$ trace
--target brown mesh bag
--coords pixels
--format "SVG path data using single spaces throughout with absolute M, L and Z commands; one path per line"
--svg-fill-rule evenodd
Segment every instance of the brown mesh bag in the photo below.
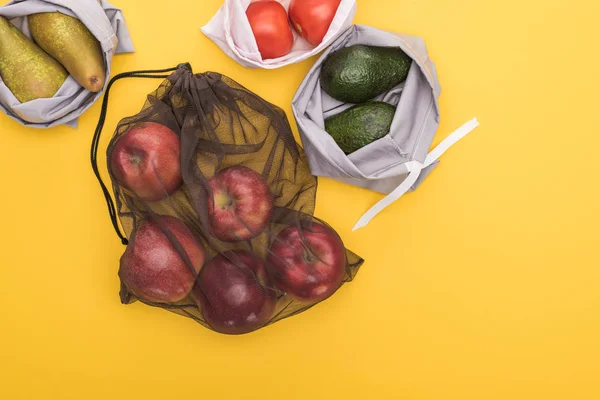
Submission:
M 125 305 L 136 300 L 189 317 L 215 331 L 231 334 L 247 333 L 303 311 L 333 294 L 344 283 L 353 279 L 364 260 L 345 248 L 338 234 L 323 221 L 314 218 L 317 179 L 310 172 L 304 153 L 295 141 L 284 111 L 249 91 L 228 77 L 212 72 L 194 75 L 188 63 L 173 69 L 125 73 L 114 77 L 107 88 L 91 151 L 93 169 L 102 187 L 115 230 L 127 248 L 120 262 L 121 300 Z M 141 112 L 120 122 L 107 149 L 107 163 L 113 187 L 115 201 L 102 181 L 96 162 L 99 141 L 106 115 L 110 88 L 118 79 L 127 78 L 164 78 L 158 89 L 149 95 Z

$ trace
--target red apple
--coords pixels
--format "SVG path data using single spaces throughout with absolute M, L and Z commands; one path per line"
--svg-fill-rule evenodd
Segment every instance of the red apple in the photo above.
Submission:
M 180 139 L 169 127 L 153 122 L 144 122 L 134 126 L 118 139 L 110 151 L 109 158 L 109 167 L 112 176 L 121 186 L 142 200 L 150 202 L 163 199 L 173 193 L 180 187 L 182 182 L 180 158 Z
M 292 0 L 289 7 L 289 14 L 292 25 L 297 32 L 306 40 L 314 46 L 318 46 L 323 40 L 338 10 L 341 0 Z
M 270 320 L 274 311 L 276 300 L 276 291 L 271 286 L 263 261 L 254 254 L 245 250 L 228 251 L 217 256 L 210 261 L 202 268 L 193 292 L 195 298 L 206 322 L 217 332 L 229 334 L 241 334 L 250 332 L 260 328 Z
M 305 302 L 317 302 L 323 300 L 333 294 L 341 285 L 343 281 L 347 262 L 345 248 L 340 237 L 331 229 L 321 224 L 313 223 L 309 226 L 305 226 L 301 229 L 295 226 L 287 227 L 277 235 L 270 248 L 267 263 L 267 269 L 272 282 L 294 299 Z
M 131 293 L 143 300 L 158 303 L 173 303 L 182 300 L 191 292 L 197 275 L 205 261 L 205 249 L 182 220 L 169 216 L 159 216 L 158 221 L 150 220 L 143 221 L 135 232 L 133 237 L 121 259 L 119 274 L 122 281 Z M 175 246 L 169 239 L 168 235 L 176 239 Z M 185 255 L 191 264 L 186 264 Z M 178 252 L 177 247 L 185 254 Z M 160 227 L 164 225 L 165 231 Z
M 222 241 L 233 242 L 251 239 L 261 233 L 269 223 L 273 212 L 273 196 L 267 183 L 261 175 L 246 167 L 240 166 L 234 166 L 222 170 L 210 180 L 212 194 L 208 200 L 210 222 L 213 234 Z

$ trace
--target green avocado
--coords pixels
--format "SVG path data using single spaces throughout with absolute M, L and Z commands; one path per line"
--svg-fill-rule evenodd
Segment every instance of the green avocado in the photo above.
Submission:
M 356 105 L 340 113 L 325 120 L 325 129 L 332 137 L 338 145 L 346 154 L 350 154 L 363 147 L 383 137 L 388 134 L 396 111 L 395 107 L 387 103 L 381 102 L 370 102 L 362 104 Z
M 346 103 L 362 103 L 372 99 L 390 90 L 397 85 L 405 81 L 413 60 L 398 47 L 378 47 L 362 45 L 357 45 L 344 48 L 330 54 L 321 68 L 320 81 L 323 90 L 333 98 Z

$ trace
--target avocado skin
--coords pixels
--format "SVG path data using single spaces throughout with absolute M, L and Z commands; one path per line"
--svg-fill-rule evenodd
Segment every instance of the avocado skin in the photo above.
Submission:
M 413 60 L 398 47 L 380 47 L 361 45 L 354 45 L 331 53 L 325 61 L 321 69 L 320 80 L 322 89 L 334 99 L 348 103 L 362 103 L 372 99 L 390 90 L 397 85 L 405 81 Z
M 362 104 L 356 105 L 340 113 L 325 120 L 325 129 L 346 154 L 350 154 L 367 145 L 385 136 L 389 133 L 392 122 L 397 108 L 385 102 L 369 102 Z

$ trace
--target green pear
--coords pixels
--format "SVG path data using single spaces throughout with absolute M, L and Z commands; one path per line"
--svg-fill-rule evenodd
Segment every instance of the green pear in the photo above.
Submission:
M 103 54 L 100 43 L 79 19 L 57 12 L 32 14 L 28 16 L 29 27 L 33 38 L 38 45 L 62 64 L 76 81 L 86 89 L 93 92 L 98 92 L 103 89 L 105 81 L 105 71 Z
M 5 84 L 19 101 L 23 103 L 40 98 L 49 98 L 54 96 L 68 77 L 68 73 L 59 63 L 31 41 L 17 28 L 5 18 L 0 17 L 0 76 Z

